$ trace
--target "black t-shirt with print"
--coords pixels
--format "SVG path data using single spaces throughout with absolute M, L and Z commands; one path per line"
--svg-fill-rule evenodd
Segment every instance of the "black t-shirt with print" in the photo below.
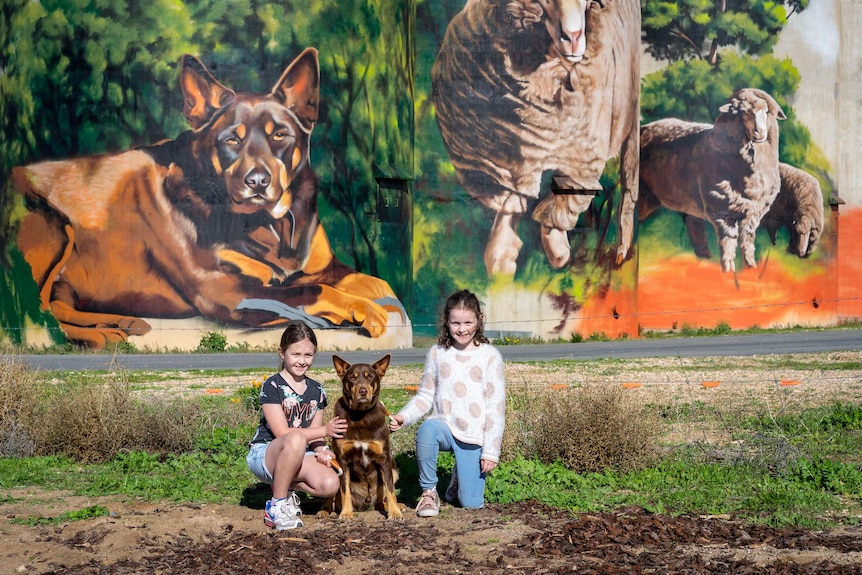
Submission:
M 260 405 L 269 404 L 281 405 L 285 415 L 288 425 L 293 428 L 308 428 L 317 412 L 327 406 L 327 399 L 323 386 L 318 382 L 306 376 L 306 391 L 302 394 L 297 394 L 280 373 L 276 373 L 265 381 L 261 388 L 259 399 Z M 275 438 L 267 424 L 264 416 L 261 411 L 260 424 L 250 443 L 268 443 Z

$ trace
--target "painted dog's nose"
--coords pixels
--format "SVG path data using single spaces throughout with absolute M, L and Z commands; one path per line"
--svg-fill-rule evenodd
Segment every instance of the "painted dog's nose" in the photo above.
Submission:
M 244 183 L 251 189 L 257 192 L 265 190 L 271 184 L 271 175 L 266 171 L 259 168 L 255 168 L 248 173 L 244 179 Z

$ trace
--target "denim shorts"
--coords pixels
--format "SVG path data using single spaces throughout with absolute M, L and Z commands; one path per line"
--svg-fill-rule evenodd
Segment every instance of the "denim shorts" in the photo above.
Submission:
M 266 484 L 272 484 L 273 480 L 273 476 L 266 466 L 265 461 L 265 453 L 269 443 L 255 443 L 250 445 L 249 451 L 247 455 L 246 460 L 249 469 L 257 479 Z
M 272 485 L 273 477 L 270 471 L 266 466 L 265 459 L 266 449 L 270 443 L 252 443 L 246 458 L 247 465 L 249 469 L 257 479 L 264 483 Z M 305 454 L 306 456 L 315 456 L 314 451 L 308 450 Z

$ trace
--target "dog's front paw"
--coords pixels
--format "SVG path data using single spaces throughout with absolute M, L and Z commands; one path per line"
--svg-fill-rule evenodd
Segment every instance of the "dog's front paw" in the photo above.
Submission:
M 338 515 L 338 519 L 341 520 L 349 521 L 354 520 L 355 516 L 353 512 L 343 512 Z
M 399 521 L 404 519 L 403 513 L 407 508 L 406 504 L 400 503 L 394 506 L 394 509 L 390 509 L 389 505 L 386 506 L 387 520 L 394 520 Z

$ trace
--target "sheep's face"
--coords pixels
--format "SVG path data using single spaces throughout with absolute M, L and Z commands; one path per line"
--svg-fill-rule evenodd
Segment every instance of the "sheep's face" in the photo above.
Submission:
M 556 50 L 561 58 L 570 63 L 576 63 L 581 61 L 586 51 L 587 44 L 586 33 L 586 12 L 591 2 L 590 0 L 541 0 L 546 16 L 544 22 Z
M 760 90 L 748 88 L 740 90 L 731 97 L 727 104 L 719 108 L 720 112 L 738 116 L 745 131 L 746 139 L 753 143 L 762 143 L 768 139 L 770 126 L 770 113 L 777 120 L 782 120 L 786 118 L 781 108 L 769 94 Z
M 759 143 L 766 141 L 768 134 L 768 118 L 769 110 L 768 103 L 764 100 L 760 98 L 744 99 L 732 98 L 730 102 L 725 108 L 729 106 L 728 111 L 739 116 L 746 133 L 746 137 L 750 142 Z

